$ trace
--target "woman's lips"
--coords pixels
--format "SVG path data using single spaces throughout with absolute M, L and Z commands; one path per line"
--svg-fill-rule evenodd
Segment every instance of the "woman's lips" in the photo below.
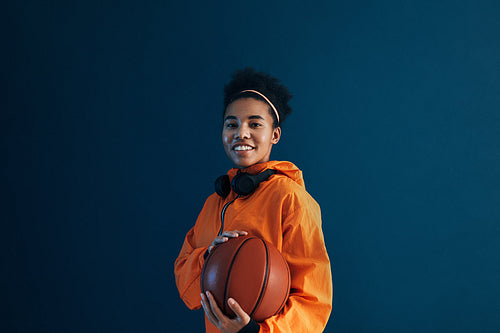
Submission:
M 233 147 L 233 150 L 236 151 L 249 151 L 254 149 L 254 147 L 247 145 L 237 145 Z
M 243 142 L 238 142 L 240 143 L 235 143 L 233 146 L 233 150 L 239 152 L 249 151 L 255 149 L 255 148 L 248 144 Z

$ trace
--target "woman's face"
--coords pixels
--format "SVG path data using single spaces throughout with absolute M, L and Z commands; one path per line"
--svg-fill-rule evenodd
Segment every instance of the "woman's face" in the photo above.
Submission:
M 273 128 L 273 119 L 269 112 L 269 105 L 262 101 L 251 98 L 243 98 L 235 101 L 228 105 L 225 113 L 222 134 L 223 145 L 226 153 L 237 168 L 245 168 L 255 164 L 269 161 L 272 146 L 280 140 L 281 128 Z

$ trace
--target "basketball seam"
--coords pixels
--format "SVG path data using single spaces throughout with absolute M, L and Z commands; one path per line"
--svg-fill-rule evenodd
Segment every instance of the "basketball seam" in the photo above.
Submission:
M 288 276 L 287 291 L 287 297 L 285 297 L 282 303 L 275 313 L 272 315 L 276 315 L 283 307 L 288 298 L 290 287 L 291 277 L 288 265 L 284 257 L 281 254 L 281 257 L 285 264 L 285 266 L 287 269 Z
M 204 264 L 202 268 L 201 276 L 200 277 L 201 283 L 200 288 L 201 286 L 201 291 L 204 292 L 204 281 L 206 268 L 210 259 L 212 258 L 211 253 L 209 253 L 209 255 L 205 260 Z
M 254 307 L 249 316 L 252 317 L 252 316 L 259 306 L 263 296 L 265 289 L 266 291 L 268 278 L 269 270 L 269 255 L 267 246 L 265 242 L 261 239 L 262 242 L 264 246 L 266 254 L 266 266 L 265 270 L 264 281 L 263 281 L 259 296 Z
M 240 244 L 238 248 L 235 252 L 232 259 L 231 258 L 231 263 L 228 269 L 228 273 L 227 274 L 225 283 L 224 288 L 223 301 L 222 299 L 223 305 L 223 310 L 227 310 L 226 300 L 228 285 L 229 279 L 231 275 L 232 268 L 237 256 L 243 245 L 251 239 L 254 239 L 254 237 L 250 237 L 244 241 Z M 223 311 L 227 313 L 229 311 Z

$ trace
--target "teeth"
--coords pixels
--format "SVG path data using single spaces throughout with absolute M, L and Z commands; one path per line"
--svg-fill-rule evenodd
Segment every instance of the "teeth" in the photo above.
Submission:
M 248 146 L 237 146 L 233 149 L 236 151 L 245 151 L 253 149 L 252 147 Z

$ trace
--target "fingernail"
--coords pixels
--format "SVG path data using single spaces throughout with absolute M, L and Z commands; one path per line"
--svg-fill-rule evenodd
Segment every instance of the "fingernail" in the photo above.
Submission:
M 228 302 L 229 304 L 234 305 L 235 302 L 234 299 L 230 298 L 229 297 Z

